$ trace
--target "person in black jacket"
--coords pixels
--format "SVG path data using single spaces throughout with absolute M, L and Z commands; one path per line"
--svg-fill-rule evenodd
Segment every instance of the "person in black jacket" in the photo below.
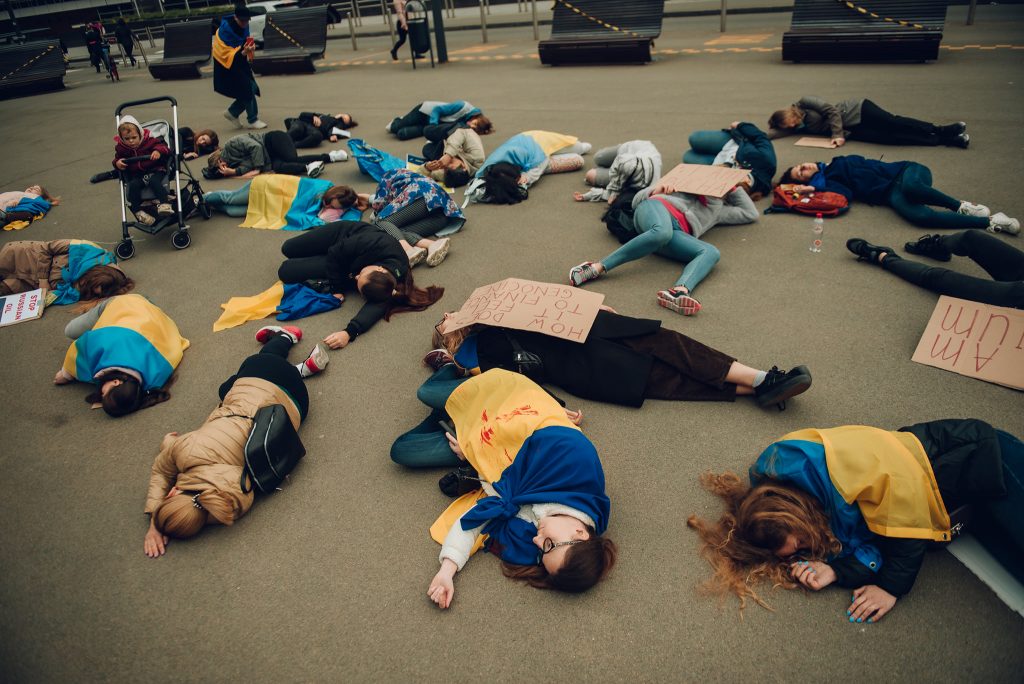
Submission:
M 303 112 L 297 117 L 284 119 L 285 128 L 295 144 L 296 148 L 314 148 L 320 145 L 325 140 L 335 144 L 341 138 L 351 137 L 344 132 L 359 125 L 350 114 L 343 112 L 331 115 L 323 113 Z
M 127 25 L 123 18 L 118 18 L 115 26 L 114 33 L 118 43 L 119 43 L 124 51 L 125 55 L 130 61 L 132 65 L 138 67 L 137 62 L 133 55 L 134 45 L 134 37 L 131 30 Z
M 285 283 L 305 283 L 318 290 L 330 292 L 343 301 L 345 292 L 355 289 L 366 299 L 366 303 L 343 330 L 328 335 L 324 340 L 333 350 L 343 348 L 382 318 L 387 320 L 395 313 L 424 310 L 441 298 L 445 288 L 434 286 L 419 288 L 414 283 L 405 251 L 398 241 L 376 226 L 358 221 L 337 221 L 308 231 L 283 243 L 282 252 L 288 259 L 279 267 L 278 277 Z
M 719 130 L 697 131 L 691 134 L 689 138 L 690 149 L 683 154 L 683 163 L 710 165 L 718 164 L 738 168 L 749 169 L 751 173 L 751 181 L 747 189 L 755 201 L 770 193 L 772 188 L 772 181 L 777 169 L 777 161 L 772 142 L 766 134 L 753 124 L 735 121 L 726 129 Z
M 760 581 L 793 589 L 801 585 L 816 592 L 832 584 L 854 590 L 846 615 L 850 622 L 877 622 L 912 588 L 929 545 L 951 541 L 962 506 L 972 505 L 1009 533 L 1002 535 L 1020 556 L 1024 549 L 1019 517 L 1024 498 L 1020 483 L 1024 460 L 1024 445 L 1016 438 L 977 419 L 952 419 L 915 424 L 892 432 L 861 426 L 796 431 L 769 446 L 751 468 L 749 486 L 733 473 L 704 475 L 702 484 L 725 501 L 728 510 L 716 524 L 692 515 L 688 521 L 704 542 L 703 553 L 716 571 L 708 587 L 715 593 L 735 593 L 743 602 L 747 597 L 765 606 L 753 587 Z

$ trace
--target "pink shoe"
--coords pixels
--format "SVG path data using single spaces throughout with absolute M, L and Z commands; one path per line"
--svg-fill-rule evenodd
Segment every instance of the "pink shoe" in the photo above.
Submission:
M 702 309 L 702 305 L 694 297 L 675 288 L 671 288 L 667 290 L 662 290 L 657 293 L 657 300 L 659 305 L 663 307 L 685 316 L 689 316 L 698 312 Z
M 301 340 L 303 334 L 300 328 L 293 326 L 279 326 L 272 325 L 265 326 L 258 330 L 255 337 L 257 342 L 261 344 L 265 344 L 277 334 L 283 334 L 289 337 L 294 345 Z

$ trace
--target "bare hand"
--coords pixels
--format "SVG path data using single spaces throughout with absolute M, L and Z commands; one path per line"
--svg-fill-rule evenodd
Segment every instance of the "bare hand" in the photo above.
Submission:
M 188 152 L 183 154 L 183 158 L 186 160 L 190 160 L 197 159 L 199 155 L 197 153 L 193 152 Z
M 845 143 L 845 138 L 839 137 L 831 139 L 831 143 L 833 147 L 842 147 Z
M 150 159 L 155 161 L 160 159 L 161 155 L 159 151 L 155 150 L 150 154 Z
M 169 542 L 169 538 L 158 531 L 152 521 L 144 539 L 144 551 L 147 556 L 151 558 L 156 558 L 165 554 L 166 547 Z
M 348 345 L 351 341 L 349 333 L 346 331 L 341 331 L 330 334 L 322 340 L 332 349 L 341 349 Z
M 315 115 L 312 118 L 312 122 L 313 126 L 318 128 L 322 125 L 322 121 L 320 117 Z
M 450 434 L 446 432 L 445 435 L 448 441 L 449 446 L 453 452 L 457 455 L 459 459 L 465 461 L 466 458 L 456 438 Z
M 526 175 L 525 174 L 521 174 L 518 180 L 518 185 L 523 186 L 527 185 L 528 181 L 528 179 Z
M 442 566 L 429 585 L 427 593 L 429 598 L 442 609 L 447 609 L 450 605 L 454 594 L 453 575 Z
M 432 171 L 442 168 L 442 163 L 440 159 L 426 162 L 423 166 L 428 170 Z
M 574 410 L 566 408 L 565 407 L 564 411 L 567 417 L 574 425 L 578 427 L 582 424 L 583 420 L 583 414 L 582 410 Z
M 217 166 L 218 170 L 222 175 L 229 176 L 233 176 L 237 175 L 237 171 L 233 168 L 228 165 L 224 160 L 219 160 Z
M 609 205 L 613 204 L 617 199 L 619 195 L 617 193 L 613 193 L 608 196 L 607 202 Z
M 836 579 L 836 575 L 834 571 L 828 564 L 817 561 L 799 561 L 791 564 L 790 568 L 790 572 L 793 577 L 804 586 L 810 589 L 817 591 L 833 583 Z
M 120 170 L 124 170 L 127 168 L 127 164 L 124 160 L 119 159 L 115 161 L 115 167 Z
M 338 136 L 336 135 L 331 135 L 329 139 L 330 142 L 335 143 L 338 141 Z
M 730 128 L 733 129 L 737 128 L 741 123 L 740 121 L 734 121 L 730 124 Z
M 581 202 L 585 199 L 583 194 L 577 191 L 576 190 L 573 194 L 574 201 Z
M 892 609 L 897 600 L 895 596 L 875 585 L 865 585 L 853 591 L 853 600 L 847 612 L 850 622 L 877 622 Z
M 650 196 L 659 195 L 663 195 L 672 194 L 677 192 L 675 186 L 670 183 L 663 182 L 655 186 L 651 191 Z
M 72 380 L 68 379 L 64 373 L 63 368 L 56 373 L 53 381 L 55 385 L 61 385 L 70 383 Z
M 609 306 L 601 304 L 598 309 L 603 310 L 612 313 L 617 313 L 617 311 L 613 308 Z

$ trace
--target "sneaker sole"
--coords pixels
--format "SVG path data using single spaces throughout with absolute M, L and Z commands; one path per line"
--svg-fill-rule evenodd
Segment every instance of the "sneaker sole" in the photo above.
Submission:
M 419 251 L 408 257 L 410 268 L 411 268 L 423 262 L 426 257 L 427 252 L 424 248 L 419 248 Z
M 591 278 L 583 278 L 581 273 L 579 278 L 571 272 L 569 278 L 570 284 L 576 287 L 579 287 L 586 283 L 591 282 L 600 276 L 596 276 Z
M 799 374 L 791 378 L 784 383 L 779 385 L 770 392 L 756 398 L 759 406 L 764 407 L 775 405 L 784 402 L 789 399 L 805 392 L 811 387 L 812 379 L 809 370 L 804 366 L 798 366 L 793 370 L 797 370 Z
M 434 268 L 444 261 L 448 253 L 450 246 L 450 242 L 445 242 L 443 246 L 437 249 L 432 254 L 428 248 L 426 260 L 427 265 Z
M 695 299 L 687 295 L 670 299 L 663 298 L 659 295 L 657 299 L 659 305 L 663 307 L 685 316 L 693 315 L 702 309 L 702 305 Z

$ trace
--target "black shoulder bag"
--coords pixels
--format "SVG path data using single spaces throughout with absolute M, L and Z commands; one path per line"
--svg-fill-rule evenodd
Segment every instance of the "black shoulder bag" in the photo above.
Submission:
M 294 427 L 284 406 L 279 403 L 261 407 L 251 419 L 254 423 L 244 447 L 245 464 L 240 480 L 240 487 L 243 493 L 248 493 L 254 489 L 268 495 L 276 489 L 304 456 L 306 451 Z M 249 417 L 234 414 L 225 417 Z

